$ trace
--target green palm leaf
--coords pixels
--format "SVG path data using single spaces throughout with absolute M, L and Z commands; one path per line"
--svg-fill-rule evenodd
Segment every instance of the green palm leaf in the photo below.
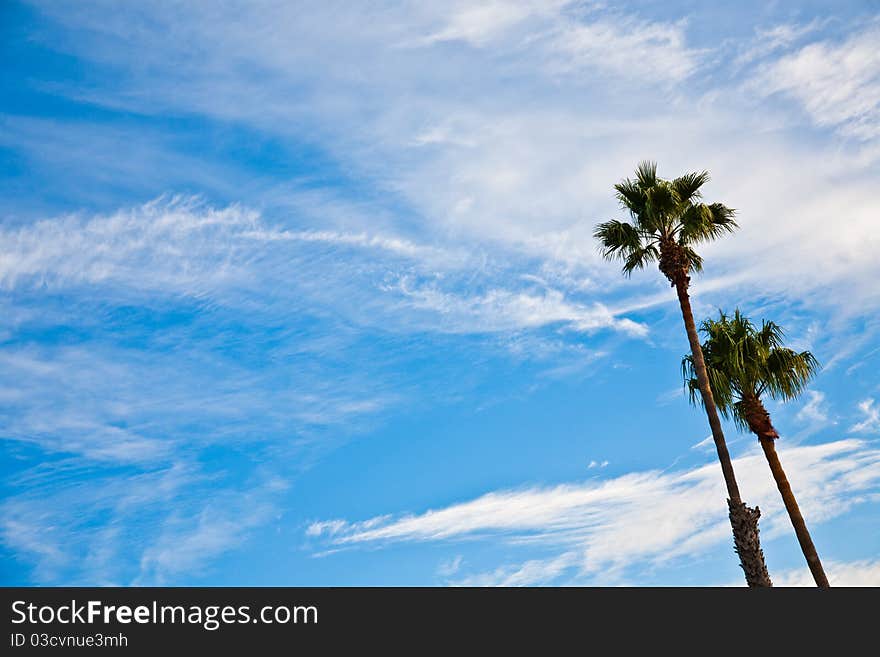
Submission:
M 797 352 L 783 345 L 784 334 L 780 326 L 772 322 L 763 322 L 760 330 L 737 309 L 732 317 L 720 311 L 718 319 L 708 319 L 701 324 L 700 331 L 707 337 L 702 348 L 711 387 L 719 411 L 726 417 L 732 418 L 740 428 L 747 429 L 741 403 L 744 396 L 759 398 L 766 393 L 775 399 L 790 400 L 800 395 L 821 367 L 814 355 L 808 351 Z M 696 378 L 692 358 L 688 355 L 682 359 L 682 375 L 690 393 L 691 402 L 696 403 L 699 397 L 695 394 Z
M 657 177 L 657 163 L 646 161 L 639 164 L 633 179 L 626 179 L 615 185 L 616 195 L 621 207 L 629 211 L 631 221 L 610 221 L 597 225 L 594 235 L 600 242 L 602 255 L 605 259 L 622 261 L 624 274 L 629 275 L 634 271 L 660 259 L 663 252 L 677 249 L 680 263 L 688 270 L 698 272 L 702 270 L 703 260 L 693 247 L 697 244 L 715 239 L 737 227 L 734 217 L 735 211 L 719 203 L 706 204 L 699 201 L 702 187 L 709 179 L 708 172 L 694 172 L 683 175 L 671 181 Z

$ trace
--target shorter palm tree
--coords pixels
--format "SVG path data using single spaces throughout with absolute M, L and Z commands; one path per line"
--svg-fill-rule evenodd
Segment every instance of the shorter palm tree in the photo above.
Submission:
M 768 394 L 772 399 L 789 400 L 798 396 L 820 368 L 818 362 L 809 351 L 797 352 L 782 345 L 783 331 L 776 323 L 764 321 L 759 330 L 737 309 L 732 318 L 721 312 L 717 320 L 705 320 L 699 329 L 707 338 L 702 347 L 708 376 L 717 406 L 724 417 L 733 419 L 738 428 L 750 430 L 757 436 L 762 447 L 809 567 L 818 586 L 827 588 L 829 584 L 818 555 L 776 451 L 775 441 L 779 436 L 762 401 L 762 396 Z M 682 362 L 682 373 L 690 393 L 691 403 L 697 403 L 699 389 L 692 355 L 686 355 Z

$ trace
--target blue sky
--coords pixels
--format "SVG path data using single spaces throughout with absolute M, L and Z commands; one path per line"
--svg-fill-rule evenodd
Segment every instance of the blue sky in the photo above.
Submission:
M 784 325 L 791 346 L 812 350 L 824 367 L 801 400 L 769 406 L 781 435 L 780 454 L 833 584 L 880 584 L 880 284 L 880 54 L 880 3 L 645 3 L 558 2 L 6 3 L 0 9 L 0 429 L 3 439 L 0 569 L 3 584 L 316 585 L 576 584 L 741 585 L 725 515 L 723 484 L 704 418 L 682 396 L 678 362 L 687 345 L 674 295 L 655 270 L 622 279 L 617 266 L 600 261 L 591 234 L 596 222 L 620 216 L 611 187 L 649 157 L 666 177 L 708 168 L 707 198 L 738 208 L 739 232 L 703 249 L 707 267 L 692 286 L 697 317 L 734 307 Z M 809 575 L 756 440 L 726 427 L 743 498 L 762 509 L 763 550 L 776 583 L 809 584 Z

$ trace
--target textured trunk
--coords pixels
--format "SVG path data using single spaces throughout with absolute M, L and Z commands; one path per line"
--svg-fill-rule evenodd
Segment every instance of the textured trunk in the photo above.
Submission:
M 758 520 L 760 516 L 760 511 L 757 507 L 753 509 L 740 502 L 728 500 L 730 521 L 733 530 L 735 551 L 739 557 L 748 585 L 756 587 L 768 587 L 772 585 L 766 566 L 763 553 L 760 547 Z
M 734 537 L 735 550 L 739 557 L 749 587 L 768 587 L 772 585 L 765 563 L 759 540 L 758 519 L 761 513 L 757 508 L 751 509 L 742 502 L 735 477 L 731 459 L 726 444 L 717 410 L 709 383 L 707 371 L 690 303 L 688 291 L 689 279 L 685 270 L 673 275 L 672 280 L 677 292 L 691 351 L 697 381 L 709 422 L 728 493 L 729 515 Z
M 752 396 L 743 396 L 744 414 L 751 430 L 757 435 L 784 503 L 803 553 L 817 586 L 821 588 L 830 588 L 829 583 L 803 517 L 779 459 L 775 444 L 778 434 L 770 421 L 770 417 L 759 398 Z

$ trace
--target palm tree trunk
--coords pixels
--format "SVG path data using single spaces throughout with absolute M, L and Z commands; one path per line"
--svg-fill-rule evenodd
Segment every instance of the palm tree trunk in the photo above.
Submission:
M 781 464 L 772 438 L 764 438 L 759 436 L 759 441 L 762 447 L 782 498 L 804 555 L 817 586 L 821 588 L 831 588 L 811 537 L 792 490 Z
M 761 445 L 795 531 L 798 541 L 817 586 L 821 588 L 831 588 L 807 527 L 780 461 L 775 446 L 775 441 L 780 436 L 773 426 L 769 414 L 758 396 L 746 393 L 743 397 L 745 418 L 751 430 L 758 438 Z
M 739 557 L 749 587 L 768 587 L 772 585 L 759 542 L 758 520 L 760 513 L 758 508 L 751 509 L 742 502 L 717 410 L 709 383 L 706 367 L 690 303 L 688 291 L 689 281 L 687 274 L 683 272 L 673 277 L 689 342 L 698 385 L 709 422 L 728 493 L 729 516 L 734 536 L 735 549 Z

